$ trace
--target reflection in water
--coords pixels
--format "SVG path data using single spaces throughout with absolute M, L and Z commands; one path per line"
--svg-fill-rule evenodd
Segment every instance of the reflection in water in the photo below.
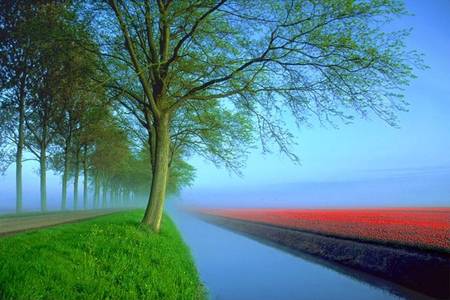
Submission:
M 385 291 L 371 286 L 324 267 L 275 248 L 265 245 L 243 236 L 197 219 L 197 218 L 175 208 L 173 203 L 169 203 L 169 212 L 182 234 L 185 241 L 190 248 L 203 282 L 206 286 L 212 299 L 338 299 L 397 299 L 399 298 Z

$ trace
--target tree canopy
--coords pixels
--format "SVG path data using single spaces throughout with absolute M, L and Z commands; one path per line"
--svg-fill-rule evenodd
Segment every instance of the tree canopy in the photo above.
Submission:
M 171 151 L 182 143 L 181 153 L 185 154 L 196 151 L 216 162 L 220 161 L 232 168 L 245 155 L 246 147 L 257 137 L 261 141 L 263 150 L 269 150 L 271 144 L 277 145 L 279 150 L 296 161 L 297 157 L 291 150 L 292 136 L 282 119 L 290 113 L 300 125 L 315 116 L 322 122 L 350 121 L 356 116 L 376 115 L 391 125 L 396 125 L 395 112 L 405 108 L 406 103 L 402 98 L 402 88 L 413 78 L 412 67 L 420 65 L 420 55 L 405 48 L 404 41 L 409 31 L 403 30 L 388 33 L 386 24 L 393 18 L 406 14 L 403 2 L 395 0 L 356 1 L 352 0 L 258 1 L 232 0 L 210 1 L 136 1 L 110 0 L 90 4 L 94 9 L 91 28 L 100 43 L 109 88 L 117 93 L 125 107 L 145 130 L 149 140 L 153 171 L 152 189 L 145 221 L 158 231 Z M 180 131 L 187 134 L 180 139 Z
M 103 178 L 94 178 L 96 195 L 100 192 L 99 181 L 128 182 L 127 186 L 146 180 L 150 195 L 143 222 L 155 231 L 159 230 L 167 190 L 191 182 L 193 170 L 187 163 L 192 154 L 198 155 L 238 172 L 251 148 L 258 142 L 265 153 L 275 147 L 294 161 L 299 158 L 292 150 L 293 136 L 284 119 L 292 116 L 300 126 L 317 118 L 320 122 L 335 124 L 351 122 L 355 117 L 377 116 L 393 127 L 397 124 L 396 113 L 407 108 L 401 92 L 414 76 L 413 67 L 423 67 L 420 55 L 404 46 L 409 30 L 390 30 L 389 22 L 407 13 L 401 0 L 305 0 L 300 1 L 232 0 L 148 0 L 144 1 L 122 0 L 60 2 L 72 22 L 61 41 L 44 34 L 44 40 L 61 48 L 54 53 L 63 59 L 57 66 L 74 66 L 66 77 L 62 76 L 54 89 L 79 113 L 78 101 L 90 93 L 68 95 L 77 81 L 89 91 L 102 90 L 108 123 L 106 131 L 92 130 L 93 142 L 79 144 L 96 174 Z M 43 48 L 34 56 L 49 60 L 50 53 Z M 35 78 L 53 84 L 47 73 Z M 87 128 L 91 127 L 88 120 L 80 122 Z M 84 119 L 87 110 L 83 110 L 78 117 Z M 86 72 L 94 65 L 95 72 Z M 146 167 L 139 170 L 141 162 Z

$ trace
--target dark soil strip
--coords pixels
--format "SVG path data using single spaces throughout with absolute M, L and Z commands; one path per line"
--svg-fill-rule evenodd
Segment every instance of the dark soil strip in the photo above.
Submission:
M 270 244 L 275 245 L 303 257 L 308 256 L 315 261 L 340 272 L 385 289 L 400 296 L 415 299 L 450 299 L 450 254 L 444 253 L 392 247 L 332 237 L 258 223 L 208 215 L 200 215 L 202 219 Z

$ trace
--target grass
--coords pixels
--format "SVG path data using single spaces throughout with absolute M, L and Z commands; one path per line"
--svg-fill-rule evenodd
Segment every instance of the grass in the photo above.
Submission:
M 79 223 L 63 225 L 0 239 L 0 299 L 201 299 L 205 297 L 199 277 L 188 248 L 184 243 L 175 226 L 166 215 L 164 218 L 159 236 L 138 226 L 142 211 L 131 211 L 118 213 Z

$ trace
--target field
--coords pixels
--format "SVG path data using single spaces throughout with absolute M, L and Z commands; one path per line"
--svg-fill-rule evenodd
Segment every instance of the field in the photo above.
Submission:
M 138 226 L 142 211 L 117 213 L 78 223 L 63 225 L 8 237 L 0 238 L 0 299 L 198 299 L 204 296 L 202 286 L 188 248 L 184 243 L 172 221 L 167 216 L 163 220 L 161 233 L 156 235 Z
M 316 233 L 339 237 L 416 247 L 450 252 L 450 208 L 388 208 L 384 209 L 337 209 L 315 210 L 287 209 L 202 209 L 202 213 L 235 219 L 250 221 L 290 228 Z

